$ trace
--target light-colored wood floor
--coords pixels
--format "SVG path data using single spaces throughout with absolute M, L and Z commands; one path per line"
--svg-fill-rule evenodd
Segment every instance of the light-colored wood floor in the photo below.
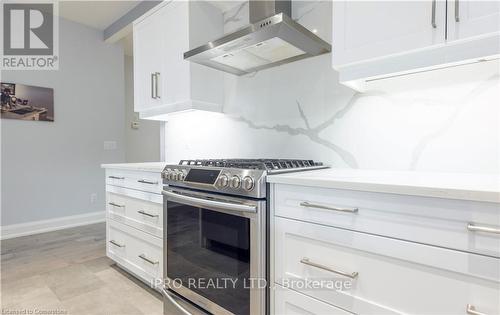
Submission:
M 91 314 L 122 315 L 128 314 L 147 315 L 163 314 L 161 295 L 121 269 L 105 256 L 105 223 L 101 223 L 1 241 L 1 315 L 25 310 L 27 315 L 31 309 L 35 315 L 37 311 L 53 311 L 47 314 Z

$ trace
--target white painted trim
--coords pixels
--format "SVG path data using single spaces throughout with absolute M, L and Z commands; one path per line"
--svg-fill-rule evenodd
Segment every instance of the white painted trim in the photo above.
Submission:
M 160 124 L 160 161 L 165 162 L 166 160 L 166 153 L 165 140 L 166 124 L 169 122 L 165 121 L 162 121 Z
M 17 224 L 8 225 L 0 227 L 0 240 L 8 239 L 23 236 L 36 234 L 53 231 L 79 226 L 81 226 L 105 221 L 105 211 L 98 211 L 100 212 L 95 212 L 78 215 L 69 216 L 50 219 Z

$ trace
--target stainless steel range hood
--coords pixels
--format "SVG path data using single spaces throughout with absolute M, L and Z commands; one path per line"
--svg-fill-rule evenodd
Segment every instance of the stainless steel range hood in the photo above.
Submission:
M 237 75 L 241 75 L 287 63 L 301 59 L 319 55 L 331 51 L 331 45 L 323 40 L 301 25 L 290 18 L 291 14 L 291 1 L 249 0 L 250 25 L 213 41 L 184 53 L 184 59 L 200 64 Z

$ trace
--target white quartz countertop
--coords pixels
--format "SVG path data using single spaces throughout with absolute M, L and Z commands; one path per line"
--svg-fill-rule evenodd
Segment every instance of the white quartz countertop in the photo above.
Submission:
M 276 183 L 317 187 L 388 193 L 444 198 L 490 202 L 500 203 L 500 174 L 445 173 L 429 173 L 419 172 L 337 169 L 324 169 L 320 170 L 283 174 L 271 175 L 266 178 L 269 183 Z
M 156 172 L 161 172 L 167 164 L 170 164 L 167 162 L 146 162 L 144 163 L 127 163 L 105 164 L 101 164 L 101 168 L 112 169 L 135 170 L 139 171 Z

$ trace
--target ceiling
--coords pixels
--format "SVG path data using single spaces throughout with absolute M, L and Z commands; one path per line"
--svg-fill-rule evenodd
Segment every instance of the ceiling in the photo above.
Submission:
M 59 16 L 72 21 L 77 22 L 96 29 L 103 30 L 107 28 L 111 24 L 121 17 L 138 4 L 141 0 L 120 1 L 122 0 L 112 1 L 59 1 Z
M 67 0 L 59 2 L 59 16 L 71 21 L 79 23 L 96 29 L 103 30 L 105 29 L 141 2 L 143 0 L 132 0 L 128 1 L 118 0 L 92 0 L 86 1 Z M 223 12 L 227 11 L 248 0 L 205 0 Z M 129 34 L 120 41 L 124 46 L 124 51 L 126 55 L 133 56 L 133 49 L 132 34 Z

